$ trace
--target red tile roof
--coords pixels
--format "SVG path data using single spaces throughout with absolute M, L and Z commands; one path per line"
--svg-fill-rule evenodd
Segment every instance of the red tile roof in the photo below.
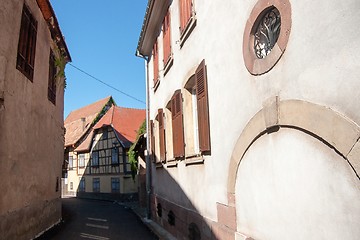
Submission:
M 138 130 L 145 119 L 146 115 L 144 109 L 136 109 L 120 107 L 116 106 L 112 106 L 106 114 L 98 121 L 94 127 L 94 129 L 98 129 L 107 126 L 112 126 L 116 132 L 120 141 L 126 146 L 124 147 L 129 147 L 136 139 Z
M 104 107 L 109 101 L 113 101 L 111 96 L 110 96 L 96 102 L 79 109 L 71 112 L 67 117 L 64 122 L 66 130 L 65 139 L 65 146 L 75 145 L 86 132 L 92 127 L 92 123 L 99 114 Z M 84 119 L 85 121 L 81 120 Z

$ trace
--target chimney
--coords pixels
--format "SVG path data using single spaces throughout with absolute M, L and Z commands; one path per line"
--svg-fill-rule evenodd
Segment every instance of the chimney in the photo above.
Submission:
M 82 124 L 82 131 L 86 130 L 85 129 L 86 118 L 84 117 L 81 118 Z

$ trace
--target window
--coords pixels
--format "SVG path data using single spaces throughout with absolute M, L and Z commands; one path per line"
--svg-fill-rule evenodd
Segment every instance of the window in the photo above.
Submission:
M 126 174 L 131 173 L 131 165 L 129 161 L 129 159 L 128 152 L 125 153 L 127 154 L 123 157 L 125 157 L 124 160 L 124 171 Z
M 93 178 L 93 192 L 100 192 L 100 178 Z
M 48 88 L 48 100 L 54 104 L 55 106 L 56 100 L 56 79 L 57 69 L 55 63 L 55 58 L 53 53 L 50 49 L 49 65 L 49 69 Z
M 36 43 L 37 31 L 37 22 L 26 5 L 23 5 L 22 16 L 20 29 L 20 33 L 18 45 L 18 50 L 16 68 L 21 72 L 31 81 L 33 81 L 34 68 L 35 56 Z
M 80 154 L 79 157 L 79 168 L 81 168 L 85 167 L 85 154 Z
M 181 90 L 177 90 L 174 94 L 171 101 L 172 124 L 173 136 L 173 150 L 174 156 L 175 158 L 184 157 L 185 153 L 184 144 L 183 122 L 182 105 L 182 97 Z
M 158 109 L 158 114 L 159 132 L 159 137 L 160 147 L 159 145 L 160 151 L 160 161 L 165 161 L 166 159 L 165 134 L 164 122 L 164 118 L 163 109 Z
M 72 170 L 73 168 L 73 156 L 69 156 L 69 170 Z
M 103 129 L 102 139 L 103 138 L 104 139 L 108 139 L 108 133 L 107 129 Z
M 111 163 L 114 164 L 119 164 L 119 153 L 118 148 L 113 148 L 112 151 L 112 156 L 111 154 L 112 158 Z
M 85 192 L 85 178 L 83 177 L 80 178 L 79 187 L 79 192 Z
M 73 182 L 70 182 L 70 190 L 73 190 Z
M 199 143 L 199 149 L 202 153 L 207 152 L 211 150 L 210 145 L 210 135 L 208 101 L 207 77 L 206 69 L 205 60 L 203 60 L 198 67 L 195 73 L 196 92 L 197 106 L 198 127 Z
M 153 48 L 153 63 L 154 79 L 154 87 L 156 88 L 157 85 L 159 81 L 159 65 L 158 48 L 158 44 L 156 40 Z
M 112 193 L 119 193 L 120 191 L 120 179 L 118 178 L 111 178 L 111 189 Z
M 245 26 L 243 41 L 243 56 L 245 65 L 248 71 L 253 75 L 260 75 L 269 72 L 278 62 L 285 52 L 291 31 L 291 5 L 289 0 L 276 1 L 274 0 L 258 0 L 250 14 Z
M 180 29 L 182 33 L 184 32 L 189 22 L 192 15 L 192 0 L 180 0 Z
M 97 151 L 93 151 L 92 154 L 92 166 L 94 167 L 98 167 L 99 165 L 99 152 Z
M 200 64 L 196 70 L 194 75 L 190 77 L 185 86 L 186 92 L 185 90 L 183 95 L 184 99 L 184 120 L 186 128 L 185 129 L 185 140 L 186 144 L 185 149 L 186 153 L 186 157 L 196 156 L 196 155 L 208 153 L 210 152 L 210 140 L 209 117 L 208 103 L 207 82 L 206 70 L 205 61 L 203 60 Z
M 164 19 L 162 29 L 163 27 L 163 58 L 164 68 L 165 70 L 171 58 L 171 37 L 170 18 L 170 7 Z

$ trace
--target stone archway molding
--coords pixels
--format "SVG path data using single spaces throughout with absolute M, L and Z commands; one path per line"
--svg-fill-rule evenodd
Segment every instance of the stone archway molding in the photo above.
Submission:
M 280 101 L 277 96 L 271 98 L 264 103 L 264 107 L 258 112 L 253 117 L 248 123 L 241 134 L 236 143 L 231 157 L 229 169 L 228 182 L 228 194 L 234 199 L 236 179 L 239 165 L 244 155 L 254 141 L 261 136 L 275 127 L 290 127 L 303 130 L 320 138 L 333 148 L 348 161 L 358 178 L 360 173 L 360 128 L 356 123 L 330 108 L 301 100 L 286 100 Z

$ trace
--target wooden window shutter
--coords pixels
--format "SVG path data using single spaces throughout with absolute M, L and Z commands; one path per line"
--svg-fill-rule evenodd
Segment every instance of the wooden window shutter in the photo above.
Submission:
M 192 11 L 192 0 L 180 0 L 180 31 L 183 32 L 187 25 L 191 17 Z
M 150 147 L 150 152 L 152 161 L 155 162 L 156 158 L 155 157 L 155 142 L 154 129 L 154 125 L 153 120 L 150 120 L 150 138 L 151 142 Z
M 159 133 L 160 151 L 160 159 L 161 161 L 165 161 L 166 159 L 166 152 L 165 135 L 164 121 L 163 114 L 163 109 L 158 109 L 158 115 L 159 129 Z
M 174 157 L 183 157 L 185 156 L 184 135 L 183 128 L 182 99 L 181 90 L 177 90 L 174 94 L 171 101 L 172 101 L 171 105 L 172 116 L 173 138 L 173 147 Z
M 164 60 L 163 58 L 164 65 L 168 62 L 171 54 L 171 39 L 170 34 L 171 36 L 170 19 L 170 9 L 168 9 L 168 11 L 165 17 L 164 16 L 163 27 L 163 48 Z
M 210 140 L 210 134 L 209 117 L 208 100 L 207 77 L 205 62 L 205 60 L 203 60 L 198 67 L 195 73 L 196 90 L 197 100 L 198 121 L 199 141 L 199 147 L 201 152 L 211 151 Z
M 154 86 L 156 85 L 159 79 L 159 66 L 158 49 L 158 44 L 156 40 L 153 48 L 153 63 L 154 79 Z
M 34 68 L 35 58 L 36 40 L 37 36 L 37 22 L 26 5 L 23 6 L 23 7 L 19 39 L 18 47 L 17 62 L 17 69 L 21 71 L 28 79 L 32 81 L 33 79 Z

